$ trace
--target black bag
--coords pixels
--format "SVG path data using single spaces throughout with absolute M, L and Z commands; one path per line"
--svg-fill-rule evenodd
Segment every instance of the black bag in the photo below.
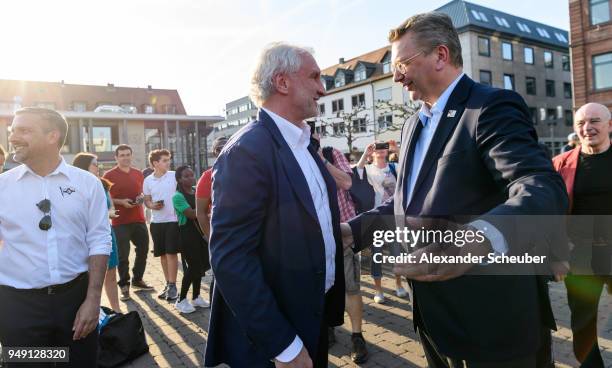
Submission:
M 360 179 L 356 166 L 351 170 L 353 171 L 352 180 L 352 185 L 349 192 L 353 201 L 355 205 L 356 215 L 374 208 L 375 198 L 375 193 L 373 188 L 368 181 L 367 176 L 367 172 L 365 168 L 363 170 L 363 177 L 364 178 Z
M 107 324 L 102 327 L 99 338 L 99 348 L 98 365 L 100 368 L 115 367 L 132 360 L 148 352 L 149 348 L 145 338 L 144 330 L 140 316 L 135 310 L 126 314 L 117 313 L 108 320 Z M 105 313 L 109 314 L 114 313 L 109 308 L 102 307 Z

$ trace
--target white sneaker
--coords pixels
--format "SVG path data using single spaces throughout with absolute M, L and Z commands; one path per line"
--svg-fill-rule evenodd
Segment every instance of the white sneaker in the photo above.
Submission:
M 407 291 L 402 287 L 398 287 L 395 292 L 397 297 L 402 298 L 406 297 L 407 295 Z
M 186 298 L 181 301 L 177 301 L 175 305 L 177 309 L 178 309 L 180 313 L 187 314 L 194 312 L 196 309 Z
M 191 304 L 195 307 L 205 308 L 209 308 L 210 306 L 209 302 L 204 300 L 200 295 L 197 298 L 192 300 Z
M 375 303 L 379 304 L 383 304 L 385 302 L 385 298 L 383 293 L 377 293 L 376 295 L 375 293 L 374 299 L 373 297 Z

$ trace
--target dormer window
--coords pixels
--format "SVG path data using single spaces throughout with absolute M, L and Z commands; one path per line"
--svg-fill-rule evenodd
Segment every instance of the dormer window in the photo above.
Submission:
M 354 80 L 357 81 L 355 82 L 364 80 L 367 78 L 366 74 L 366 70 L 365 66 L 361 64 L 361 65 L 358 66 L 355 71 Z
M 335 81 L 335 87 L 341 87 L 345 85 L 345 75 L 343 72 L 339 72 L 336 76 Z
M 383 68 L 383 72 L 384 74 L 392 72 L 391 71 L 391 53 L 389 52 L 387 52 L 384 57 L 382 61 Z

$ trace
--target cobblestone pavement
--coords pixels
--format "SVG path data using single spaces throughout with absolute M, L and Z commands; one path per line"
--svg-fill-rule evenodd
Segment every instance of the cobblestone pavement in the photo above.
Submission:
M 206 343 L 209 309 L 199 309 L 190 315 L 180 315 L 172 303 L 157 300 L 157 292 L 132 292 L 132 300 L 121 304 L 124 310 L 137 310 L 141 315 L 150 349 L 149 353 L 124 366 L 137 368 L 154 367 L 203 367 L 203 351 Z M 397 298 L 393 292 L 394 280 L 389 277 L 382 278 L 387 298 L 386 304 L 373 303 L 374 290 L 372 280 L 367 270 L 362 273 L 362 291 L 364 303 L 364 318 L 363 333 L 368 345 L 371 358 L 362 367 L 427 367 L 423 351 L 412 328 L 412 315 L 410 303 L 407 299 Z M 563 283 L 556 283 L 551 285 L 550 293 L 559 329 L 553 336 L 554 356 L 558 367 L 578 367 L 577 362 L 573 356 L 566 293 Z M 599 344 L 602 349 L 606 368 L 612 368 L 612 297 L 604 292 L 599 309 Z M 337 343 L 330 349 L 329 360 L 329 367 L 352 367 L 356 366 L 350 359 L 350 321 L 345 314 L 345 325 L 336 329 Z M 159 261 L 149 255 L 145 280 L 153 285 L 160 292 L 164 283 L 163 275 Z M 202 283 L 202 297 L 208 299 L 209 283 Z M 108 305 L 103 296 L 103 305 Z

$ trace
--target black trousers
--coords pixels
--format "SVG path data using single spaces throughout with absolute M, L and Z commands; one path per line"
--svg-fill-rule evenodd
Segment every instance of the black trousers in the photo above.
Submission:
M 429 335 L 421 329 L 418 329 L 418 333 L 425 353 L 429 368 L 489 368 L 493 367 L 498 368 L 531 368 L 550 367 L 550 365 L 540 365 L 538 362 L 538 354 L 505 362 L 476 362 L 460 360 L 451 358 L 444 355 L 436 348 L 435 344 Z
M 73 341 L 73 333 L 72 328 L 78 310 L 85 299 L 88 285 L 88 277 L 82 277 L 68 289 L 51 295 L 44 293 L 17 290 L 6 287 L 0 287 L 0 344 L 4 347 L 69 347 L 69 363 L 6 363 L 5 367 L 56 367 L 93 368 L 97 367 L 98 341 L 98 334 L 97 329 L 81 340 Z
M 201 280 L 203 267 L 202 262 L 204 251 L 207 255 L 206 243 L 194 225 L 188 224 L 179 227 L 180 248 L 182 256 L 183 266 L 184 271 L 183 276 L 180 295 L 180 300 L 186 298 L 190 286 L 193 286 L 193 299 L 200 295 Z
M 571 314 L 571 326 L 573 337 L 573 347 L 575 356 L 584 368 L 595 368 L 604 367 L 603 360 L 597 340 L 597 318 L 599 301 L 605 282 L 605 278 L 600 276 L 592 275 L 570 275 L 566 276 L 565 283 L 567 290 L 568 302 Z
M 142 280 L 145 271 L 147 256 L 149 249 L 149 234 L 145 223 L 132 223 L 113 226 L 117 240 L 119 262 L 118 267 L 119 278 L 118 285 L 121 286 L 129 285 L 130 281 L 129 266 L 130 242 L 134 243 L 136 255 L 132 271 L 134 281 Z
M 319 338 L 317 350 L 315 356 L 311 356 L 313 363 L 313 368 L 328 368 L 328 351 L 329 347 L 328 340 L 328 328 L 326 320 L 323 315 L 322 322 L 320 328 L 321 328 Z

